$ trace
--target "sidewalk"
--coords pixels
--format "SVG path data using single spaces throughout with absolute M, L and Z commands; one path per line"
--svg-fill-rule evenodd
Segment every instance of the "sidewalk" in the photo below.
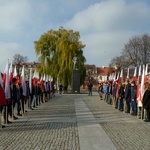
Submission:
M 150 138 L 150 124 L 146 123 L 139 119 L 134 116 L 120 112 L 104 102 L 99 100 L 96 92 L 93 96 L 89 96 L 85 94 L 70 94 L 56 95 L 56 97 L 45 103 L 44 103 L 34 110 L 28 112 L 25 116 L 20 118 L 1 130 L 0 131 L 0 150 L 117 150 L 115 149 L 122 150 L 128 149 L 133 150 L 149 150 L 150 144 L 149 140 Z

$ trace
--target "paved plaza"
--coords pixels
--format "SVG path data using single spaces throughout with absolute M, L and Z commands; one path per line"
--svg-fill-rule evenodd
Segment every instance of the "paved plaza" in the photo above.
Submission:
M 86 94 L 57 94 L 55 98 L 51 99 L 48 102 L 41 104 L 37 109 L 28 111 L 24 117 L 20 117 L 11 124 L 0 130 L 0 150 L 150 150 L 150 123 L 144 122 L 136 117 L 119 111 L 111 106 L 107 104 L 103 101 L 99 101 L 97 93 L 94 93 L 93 96 L 89 96 Z

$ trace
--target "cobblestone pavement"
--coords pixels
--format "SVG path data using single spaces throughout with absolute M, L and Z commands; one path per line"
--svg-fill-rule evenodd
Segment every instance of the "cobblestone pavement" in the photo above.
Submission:
M 58 95 L 53 99 L 41 105 L 33 111 L 28 111 L 25 116 L 20 118 L 1 130 L 0 131 L 0 150 L 80 150 L 79 137 L 77 123 L 75 108 L 74 102 L 76 98 L 81 98 L 95 117 L 98 122 L 102 127 L 114 144 L 118 150 L 150 150 L 150 141 L 149 143 L 150 135 L 150 123 L 146 123 L 141 120 L 136 118 L 135 116 L 131 116 L 130 114 L 126 114 L 115 109 L 110 105 L 107 104 L 103 101 L 99 101 L 97 95 L 90 96 L 83 94 L 77 95 L 73 95 L 65 94 L 63 95 Z
M 70 99 L 72 97 L 68 96 L 58 95 L 58 96 L 43 104 L 34 110 L 27 112 L 25 116 L 20 118 L 1 130 L 0 133 L 0 150 L 80 150 L 79 143 L 78 133 L 75 112 L 74 101 Z
M 84 98 L 85 105 L 86 104 L 99 123 L 110 138 L 118 150 L 150 150 L 150 123 L 144 121 L 134 116 L 132 116 L 129 114 L 125 114 L 124 112 L 120 112 L 120 111 L 114 108 L 112 108 L 112 106 L 103 101 L 104 100 L 100 101 L 98 100 L 98 96 L 90 96 L 92 97 Z

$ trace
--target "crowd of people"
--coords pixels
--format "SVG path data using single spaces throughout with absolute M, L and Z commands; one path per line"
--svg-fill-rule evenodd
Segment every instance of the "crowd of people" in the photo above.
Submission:
M 4 125 L 3 123 L 2 127 L 5 127 L 6 124 L 11 124 L 13 119 L 14 120 L 15 120 L 19 118 L 19 116 L 24 116 L 27 111 L 27 109 L 33 110 L 43 103 L 47 102 L 50 98 L 54 98 L 55 96 L 56 85 L 52 84 L 54 83 L 52 81 L 50 86 L 50 82 L 45 82 L 46 86 L 45 84 L 44 87 L 40 81 L 34 81 L 33 79 L 32 85 L 32 89 L 30 90 L 29 86 L 29 82 L 26 82 L 26 96 L 24 96 L 23 92 L 23 88 L 21 83 L 18 83 L 17 79 L 13 77 L 12 82 L 11 84 L 10 82 L 10 97 L 9 99 L 5 99 L 4 103 L 1 105 L 0 106 L 0 110 L 3 115 L 4 121 Z M 1 97 L 5 94 L 1 92 L 0 93 L 0 97 Z
M 138 108 L 137 94 L 138 94 L 136 82 L 135 81 L 131 81 L 131 83 L 128 78 L 125 83 L 118 83 L 117 81 L 113 82 L 111 81 L 103 82 L 99 83 L 98 89 L 99 97 L 100 100 L 104 100 L 107 103 L 111 105 L 115 108 L 126 113 L 136 116 L 138 115 L 138 111 L 137 106 Z M 147 81 L 145 84 L 144 82 L 144 93 L 141 100 L 142 106 L 146 111 L 146 118 L 143 120 L 146 122 L 150 122 L 150 85 Z

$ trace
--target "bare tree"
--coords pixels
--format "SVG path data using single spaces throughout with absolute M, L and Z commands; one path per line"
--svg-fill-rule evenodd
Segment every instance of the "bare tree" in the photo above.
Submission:
M 29 59 L 25 56 L 23 56 L 19 54 L 15 54 L 13 57 L 13 63 L 16 67 L 17 71 L 17 73 L 20 77 L 21 71 L 21 67 L 22 69 L 21 63 L 25 62 Z
M 146 34 L 145 34 L 139 38 L 141 39 L 140 42 L 140 48 L 139 52 L 142 65 L 143 64 L 145 64 L 150 63 L 150 35 Z
M 134 67 L 135 66 L 139 66 L 141 64 L 145 64 L 150 63 L 150 35 L 146 34 L 141 35 L 135 36 L 134 36 L 130 39 L 129 39 L 128 43 L 125 44 L 120 56 L 118 58 L 118 56 L 114 58 L 110 61 L 111 66 L 114 65 L 115 65 L 120 68 L 123 67 L 125 68 L 130 66 Z
M 20 64 L 27 61 L 29 59 L 25 56 L 23 56 L 19 54 L 15 54 L 13 57 L 13 64 L 16 65 Z
M 117 56 L 111 59 L 110 63 L 109 64 L 110 67 L 116 66 L 119 72 L 121 69 L 122 68 L 123 68 L 127 67 L 128 63 L 124 56 L 122 54 L 121 56 Z

